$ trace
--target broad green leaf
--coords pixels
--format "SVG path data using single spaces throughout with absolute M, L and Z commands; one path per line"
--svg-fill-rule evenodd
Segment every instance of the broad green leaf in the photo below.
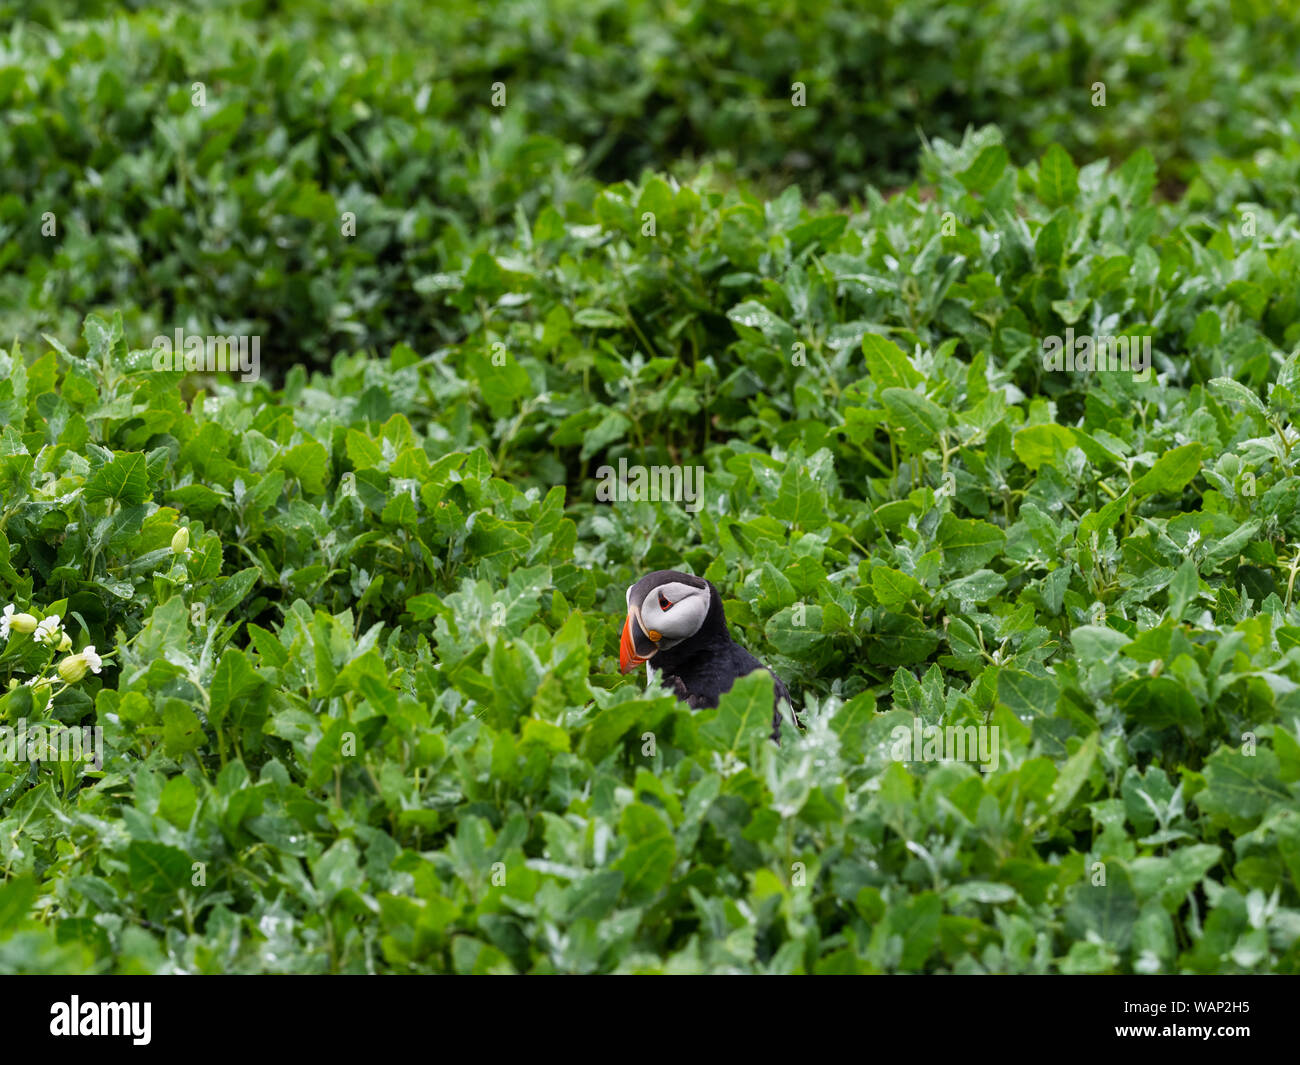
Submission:
M 981 193 L 989 191 L 1001 176 L 1008 164 L 1008 155 L 1006 150 L 1001 144 L 993 144 L 983 148 L 967 169 L 958 174 L 958 178 L 968 190 Z
M 700 727 L 700 736 L 715 750 L 747 754 L 751 744 L 771 734 L 774 708 L 774 688 L 771 674 L 766 670 L 758 670 L 737 680 L 730 690 L 722 695 L 718 707 Z
M 957 518 L 951 514 L 946 514 L 940 523 L 936 537 L 937 542 L 943 550 L 944 569 L 962 572 L 972 572 L 998 556 L 1002 551 L 1006 538 L 1002 530 L 984 521 Z
M 873 591 L 878 602 L 887 609 L 896 610 L 919 600 L 928 598 L 919 582 L 911 576 L 886 567 L 876 567 L 871 574 L 871 582 Z
M 145 456 L 137 453 L 126 454 L 118 453 L 95 473 L 86 484 L 83 497 L 87 503 L 110 499 L 127 506 L 144 502 L 150 498 Z
M 909 390 L 898 388 L 887 388 L 881 394 L 881 400 L 889 414 L 891 422 L 899 426 L 921 444 L 932 441 L 947 421 L 946 412 L 927 398 Z
M 1142 495 L 1179 493 L 1198 473 L 1201 465 L 1202 447 L 1199 443 L 1193 442 L 1174 449 L 1162 455 L 1151 469 L 1135 482 L 1134 489 L 1137 494 Z
M 922 376 L 912 365 L 905 352 L 889 339 L 876 333 L 866 332 L 862 339 L 862 347 L 868 374 L 876 386 L 878 393 L 883 393 L 886 389 L 895 388 L 910 390 L 924 381 Z
M 1040 200 L 1046 205 L 1053 208 L 1072 202 L 1076 197 L 1078 190 L 1077 184 L 1078 172 L 1068 153 L 1058 144 L 1052 144 L 1040 160 L 1039 166 L 1037 192 Z

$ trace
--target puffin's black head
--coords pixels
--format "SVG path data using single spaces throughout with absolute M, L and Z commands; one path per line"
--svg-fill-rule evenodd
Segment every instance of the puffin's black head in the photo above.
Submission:
M 639 580 L 627 590 L 628 613 L 622 633 L 620 649 L 620 669 L 624 674 L 655 656 L 693 638 L 708 626 L 722 625 L 720 597 L 711 584 L 702 578 L 676 571 L 654 571 Z

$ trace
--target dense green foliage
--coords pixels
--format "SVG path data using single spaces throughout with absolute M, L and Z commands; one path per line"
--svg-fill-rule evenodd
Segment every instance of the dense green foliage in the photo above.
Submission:
M 57 760 L 0 759 L 0 971 L 1294 972 L 1300 970 L 1300 429 L 1300 150 L 1274 127 L 1294 25 L 1257 52 L 1228 4 L 1080 4 L 1078 16 L 1003 2 L 1020 36 L 979 35 L 974 8 L 914 2 L 862 19 L 837 5 L 680 5 L 651 28 L 637 4 L 454 6 L 436 26 L 410 5 L 303 8 L 301 32 L 247 32 L 263 5 L 59 22 L 10 29 L 0 86 L 1 133 L 4 345 L 0 352 L 0 608 L 0 729 L 58 724 L 103 728 L 102 771 Z M 735 635 L 788 681 L 804 727 L 770 743 L 771 681 L 743 679 L 716 710 L 693 711 L 616 664 L 626 585 L 653 568 L 691 569 L 719 585 Z M 292 337 L 274 351 L 313 360 L 256 383 L 155 369 L 149 342 L 174 326 Z M 597 467 L 620 461 L 703 466 L 704 504 L 596 501 Z M 1150 342 L 1148 374 L 1049 370 L 1041 341 L 1069 330 Z M 915 724 L 995 728 L 997 760 L 900 758 L 895 732 Z M 882 79 L 889 102 L 853 80 L 808 118 L 773 111 L 799 51 L 822 78 Z M 1092 122 L 1084 82 L 1128 55 L 1146 108 Z M 930 130 L 908 190 L 837 201 L 810 193 L 893 176 L 919 120 Z M 1212 38 L 1225 124 L 1194 111 Z M 780 165 L 795 146 L 814 160 L 803 192 Z M 474 109 L 503 76 L 520 106 Z M 900 47 L 857 63 L 887 22 Z M 44 200 L 65 220 L 55 241 L 38 236 Z M 856 150 L 847 129 L 879 131 L 881 156 Z M 190 81 L 209 81 L 207 111 L 190 108 Z M 347 209 L 358 212 L 357 237 L 334 236 Z M 343 63 L 352 47 L 384 64 Z
M 884 186 L 910 182 L 921 134 L 958 141 L 968 126 L 999 125 L 1015 163 L 1027 163 L 1056 141 L 1077 157 L 1121 160 L 1143 145 L 1152 152 L 1168 191 L 1195 180 L 1197 164 L 1226 156 L 1249 182 L 1262 165 L 1258 150 L 1289 154 L 1293 178 L 1300 102 L 1300 9 L 1294 0 L 1098 0 L 955 3 L 950 0 L 760 0 L 516 0 L 484 4 L 305 0 L 287 4 L 169 4 L 123 12 L 120 1 L 0 0 L 0 9 L 25 14 L 0 39 L 0 335 L 76 332 L 85 311 L 123 312 L 128 335 L 141 347 L 161 329 L 192 321 L 195 333 L 259 333 L 271 361 L 325 366 L 338 350 L 383 353 L 403 341 L 422 351 L 465 336 L 465 322 L 434 315 L 421 278 L 452 271 L 548 203 L 591 205 L 601 181 L 640 180 L 643 168 L 688 170 L 692 159 L 708 159 L 778 192 L 790 183 L 861 199 L 868 181 Z M 1263 181 L 1246 191 L 1275 210 L 1294 209 L 1296 182 Z M 56 214 L 60 239 L 44 236 L 39 215 Z M 342 236 L 344 212 L 357 216 L 356 238 Z M 805 86 L 805 107 L 792 106 L 794 83 Z M 195 83 L 204 85 L 205 107 L 194 107 Z M 495 84 L 505 86 L 504 106 L 493 106 Z

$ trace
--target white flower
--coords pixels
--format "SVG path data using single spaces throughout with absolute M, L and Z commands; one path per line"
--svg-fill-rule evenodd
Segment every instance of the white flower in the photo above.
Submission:
M 101 672 L 102 664 L 102 659 L 96 652 L 94 646 L 90 645 L 77 654 L 69 656 L 59 663 L 57 669 L 60 678 L 67 684 L 74 684 L 80 681 L 85 675 L 88 669 L 97 674 Z
M 39 643 L 58 643 L 56 636 L 60 630 L 60 615 L 50 615 L 39 622 L 33 638 Z
M 33 632 L 37 627 L 37 620 L 32 615 L 25 613 L 15 613 L 14 604 L 8 604 L 4 609 L 3 614 L 0 618 L 0 638 L 8 639 L 11 630 L 23 633 Z

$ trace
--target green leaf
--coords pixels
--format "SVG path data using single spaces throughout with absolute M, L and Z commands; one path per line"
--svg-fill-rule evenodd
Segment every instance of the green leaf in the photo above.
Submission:
M 783 521 L 803 527 L 816 527 L 824 519 L 826 504 L 825 493 L 802 465 L 792 462 L 783 471 L 774 513 Z
M 769 735 L 772 730 L 774 702 L 774 689 L 772 675 L 763 668 L 737 680 L 731 689 L 722 695 L 718 708 L 705 718 L 699 729 L 700 736 L 712 750 L 736 753 L 747 753 L 751 744 Z
M 914 577 L 886 567 L 878 567 L 872 570 L 871 579 L 872 589 L 879 604 L 887 609 L 897 610 L 918 600 L 929 598 L 925 595 L 922 585 Z
M 1049 207 L 1055 208 L 1073 201 L 1078 191 L 1078 172 L 1068 153 L 1058 144 L 1052 144 L 1040 160 L 1039 165 L 1037 192 L 1040 200 Z
M 876 333 L 866 332 L 862 339 L 862 347 L 868 374 L 880 393 L 887 389 L 896 388 L 911 390 L 924 381 L 922 375 L 915 370 L 907 356 L 897 345 L 887 338 Z
M 352 840 L 341 837 L 312 864 L 312 875 L 323 901 L 327 904 L 343 892 L 361 888 L 365 881 L 365 875 L 358 865 L 358 855 L 356 847 Z
M 221 657 L 211 683 L 209 717 L 213 724 L 219 727 L 228 717 L 232 708 L 252 697 L 264 684 L 240 648 L 230 648 Z
M 177 758 L 196 750 L 204 744 L 205 737 L 201 724 L 192 710 L 182 702 L 173 699 L 168 701 L 162 712 L 163 728 L 163 745 L 165 753 L 170 757 Z
M 1002 669 L 997 676 L 998 699 L 1011 708 L 1020 718 L 1050 716 L 1054 713 L 1059 693 L 1059 683 L 1051 676 L 1041 676 L 1017 669 Z
M 988 192 L 1002 175 L 1008 163 L 1008 155 L 1006 150 L 1000 143 L 984 147 L 975 158 L 969 167 L 957 175 L 962 184 L 970 191 L 982 193 Z
M 292 448 L 275 458 L 272 468 L 282 468 L 287 475 L 298 480 L 304 492 L 310 495 L 317 495 L 323 492 L 329 472 L 329 457 L 324 447 L 316 441 L 307 441 Z
M 945 411 L 927 398 L 909 390 L 900 388 L 887 388 L 881 394 L 881 400 L 889 414 L 891 422 L 902 427 L 906 434 L 912 437 L 917 445 L 923 446 L 933 440 L 947 421 L 947 415 Z
M 32 877 L 15 877 L 0 883 L 0 928 L 14 929 L 27 919 L 39 890 L 38 882 Z
M 1097 883 L 1090 880 L 1077 884 L 1065 914 L 1065 932 L 1070 938 L 1081 940 L 1092 937 L 1104 944 L 1114 952 L 1123 953 L 1130 944 L 1139 912 L 1139 902 L 1128 870 L 1121 861 L 1104 862 L 1105 883 Z
M 189 886 L 192 874 L 192 863 L 190 857 L 177 847 L 149 841 L 135 840 L 128 845 L 126 853 L 130 888 L 139 896 L 146 899 L 166 898 Z
M 1221 746 L 1207 761 L 1205 768 L 1206 788 L 1196 796 L 1195 803 L 1204 813 L 1233 823 L 1257 821 L 1273 804 L 1288 802 L 1290 795 L 1279 779 L 1279 767 L 1276 755 L 1265 747 L 1250 755 Z
M 574 315 L 574 323 L 581 327 L 597 329 L 618 329 L 626 327 L 627 323 L 623 317 L 601 308 L 587 307 L 578 310 Z
M 1056 212 L 1040 229 L 1035 239 L 1035 256 L 1045 266 L 1055 267 L 1059 265 L 1064 254 L 1070 216 L 1065 208 Z M 1069 301 L 1053 301 L 1053 309 L 1060 315 L 1067 325 L 1075 324 L 1090 300 L 1086 299 Z
M 624 810 L 620 823 L 620 834 L 629 841 L 628 848 L 612 868 L 623 876 L 624 896 L 633 904 L 643 903 L 651 899 L 666 886 L 671 878 L 676 857 L 676 848 L 671 832 L 660 816 L 643 804 L 632 804 Z
M 945 570 L 974 571 L 1002 553 L 1006 538 L 1002 530 L 984 521 L 958 518 L 947 513 L 941 521 L 935 537 L 942 550 Z
M 113 459 L 101 466 L 86 484 L 83 497 L 88 504 L 110 498 L 126 506 L 142 503 L 150 498 L 146 459 L 144 455 L 136 453 L 116 453 Z
M 1135 482 L 1134 491 L 1141 496 L 1156 494 L 1178 494 L 1196 475 L 1201 467 L 1202 445 L 1196 441 L 1174 449 L 1161 456 L 1150 470 Z
M 754 301 L 747 301 L 730 309 L 727 313 L 727 318 L 738 325 L 760 331 L 765 339 L 775 344 L 780 350 L 783 360 L 789 357 L 795 337 L 795 333 L 790 325 L 764 305 Z
M 804 655 L 824 645 L 827 638 L 823 633 L 825 615 L 821 605 L 797 603 L 779 611 L 768 620 L 765 630 L 766 639 L 781 653 L 793 656 Z
M 1024 428 L 1018 431 L 1013 438 L 1013 448 L 1018 458 L 1032 471 L 1037 471 L 1046 464 L 1063 464 L 1064 455 L 1075 443 L 1074 434 L 1066 427 L 1051 422 Z
M 1099 747 L 1099 734 L 1095 732 L 1089 735 L 1062 767 L 1049 799 L 1051 812 L 1059 814 L 1070 807 L 1079 791 L 1087 779 L 1097 758 Z
M 1147 857 L 1135 859 L 1130 864 L 1135 890 L 1139 899 L 1158 898 L 1167 911 L 1175 912 L 1184 904 L 1187 895 L 1221 859 L 1222 851 L 1217 845 L 1193 844 L 1176 850 L 1167 857 Z
M 183 830 L 188 829 L 198 805 L 197 792 L 192 782 L 186 776 L 177 776 L 170 779 L 164 787 L 159 800 L 158 814 L 175 827 Z
M 1188 608 L 1199 593 L 1200 581 L 1196 564 L 1189 558 L 1182 563 L 1177 571 L 1169 589 L 1169 604 L 1168 616 L 1176 623 L 1181 622 Z
M 1212 379 L 1207 386 L 1214 395 L 1223 401 L 1243 406 L 1250 413 L 1261 419 L 1267 419 L 1267 410 L 1263 402 L 1255 391 L 1235 380 L 1221 377 Z

